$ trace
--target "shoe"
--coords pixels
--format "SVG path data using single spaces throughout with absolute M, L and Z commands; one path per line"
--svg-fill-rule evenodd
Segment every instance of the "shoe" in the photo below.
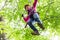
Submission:
M 42 28 L 42 30 L 45 30 L 45 28 Z
M 45 29 L 43 26 L 43 25 L 38 23 L 38 25 L 42 30 L 46 30 Z
M 30 34 L 34 35 L 40 35 L 38 31 L 37 33 L 36 31 Z

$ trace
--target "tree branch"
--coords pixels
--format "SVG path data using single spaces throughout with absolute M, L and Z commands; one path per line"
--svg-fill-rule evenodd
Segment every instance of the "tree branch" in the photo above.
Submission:
M 42 8 L 42 9 L 48 6 L 49 5 L 53 4 L 55 2 L 49 2 L 47 5 Z

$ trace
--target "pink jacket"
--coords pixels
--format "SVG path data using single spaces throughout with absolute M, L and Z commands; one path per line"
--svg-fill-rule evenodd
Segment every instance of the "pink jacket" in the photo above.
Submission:
M 32 14 L 31 12 L 29 16 L 28 14 L 28 16 L 23 18 L 25 22 L 28 22 L 30 19 L 30 15 Z M 34 2 L 32 8 L 32 9 L 36 10 L 36 5 L 38 0 L 34 0 Z M 29 12 L 32 10 L 28 11 Z

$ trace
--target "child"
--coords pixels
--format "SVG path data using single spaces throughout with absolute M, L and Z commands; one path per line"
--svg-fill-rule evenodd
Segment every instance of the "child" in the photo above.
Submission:
M 27 23 L 34 32 L 31 34 L 39 35 L 39 34 L 38 30 L 34 27 L 32 23 L 34 22 L 32 21 L 38 22 L 38 24 L 44 31 L 44 28 L 40 20 L 39 21 L 39 16 L 37 12 L 36 11 L 36 5 L 38 0 L 34 0 L 33 6 L 31 8 L 31 6 L 27 4 L 26 6 L 25 4 L 25 9 L 28 13 L 28 16 L 26 17 L 23 16 L 25 15 L 22 15 L 24 20 L 26 21 L 24 22 L 28 22 Z

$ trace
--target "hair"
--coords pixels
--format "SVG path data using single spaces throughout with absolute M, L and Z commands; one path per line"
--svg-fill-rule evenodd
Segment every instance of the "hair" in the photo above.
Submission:
M 28 4 L 27 4 L 24 6 L 25 10 L 27 6 L 31 6 Z

